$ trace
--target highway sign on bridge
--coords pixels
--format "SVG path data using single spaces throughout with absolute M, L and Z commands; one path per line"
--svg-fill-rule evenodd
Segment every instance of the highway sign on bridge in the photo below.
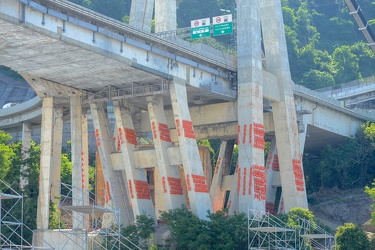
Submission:
M 203 18 L 205 19 L 193 20 L 191 22 L 191 38 L 193 39 L 197 39 L 210 36 L 210 18 Z
M 221 35 L 232 34 L 233 30 L 232 15 L 230 14 L 228 15 L 226 15 L 213 17 L 213 36 L 217 36 Z

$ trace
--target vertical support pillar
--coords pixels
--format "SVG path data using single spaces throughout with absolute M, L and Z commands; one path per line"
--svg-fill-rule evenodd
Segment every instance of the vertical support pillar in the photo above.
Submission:
M 175 30 L 177 29 L 176 0 L 156 0 L 155 3 L 155 32 L 162 32 Z
M 41 135 L 41 146 L 40 167 L 39 186 L 39 190 L 37 212 L 37 229 L 42 230 L 48 229 L 49 221 L 50 190 L 50 175 L 52 160 L 51 150 L 52 148 L 52 137 L 53 119 L 53 115 L 54 97 L 44 97 L 43 100 L 42 114 Z
M 71 147 L 72 169 L 72 190 L 73 206 L 80 206 L 84 205 L 83 202 L 84 193 L 82 188 L 82 162 L 81 158 L 82 154 L 82 103 L 80 95 L 75 95 L 70 97 L 70 105 L 71 127 Z M 80 213 L 73 212 L 73 229 L 83 228 L 83 221 L 84 217 Z
M 307 198 L 305 186 L 305 181 L 303 172 L 302 159 L 298 134 L 298 130 L 296 113 L 293 92 L 293 83 L 291 79 L 283 21 L 281 4 L 280 0 L 260 0 L 261 4 L 262 30 L 268 71 L 278 76 L 278 86 L 281 94 L 280 100 L 272 102 L 273 118 L 275 125 L 275 130 L 276 142 L 279 154 L 280 174 L 285 212 L 289 212 L 290 209 L 295 207 L 308 208 Z
M 134 221 L 133 213 L 127 209 L 131 206 L 127 206 L 128 203 L 126 194 L 123 194 L 122 191 L 119 177 L 113 169 L 112 162 L 110 156 L 112 151 L 111 142 L 111 137 L 109 133 L 109 128 L 104 109 L 103 104 L 90 103 L 90 107 L 95 130 L 96 145 L 97 145 L 100 156 L 101 163 L 103 170 L 104 178 L 110 194 L 109 194 L 115 208 L 116 209 L 120 210 L 121 217 L 120 224 L 126 226 Z
M 303 155 L 305 145 L 307 134 L 308 124 L 306 123 L 307 124 L 303 124 L 303 128 L 304 128 L 302 132 L 299 133 L 299 137 L 300 149 L 301 155 Z
M 154 1 L 156 0 L 132 0 L 130 12 L 130 15 L 129 24 L 135 28 L 143 30 L 147 32 L 151 32 L 152 19 L 153 15 L 154 7 Z
M 127 103 L 126 106 L 122 108 L 117 100 L 113 102 L 114 111 L 118 133 L 118 139 L 120 142 L 122 156 L 126 174 L 129 193 L 134 215 L 135 217 L 139 215 L 145 214 L 155 219 L 156 221 L 156 217 L 153 205 L 145 171 L 142 169 L 135 169 L 135 157 L 133 152 L 138 144 L 131 116 L 130 108 Z
M 207 210 L 211 211 L 212 207 L 210 199 L 209 192 L 200 157 L 193 127 L 188 106 L 187 93 L 186 86 L 178 83 L 172 83 L 170 86 L 170 93 L 173 111 L 178 137 L 179 147 L 187 185 L 188 195 L 192 212 L 201 219 L 207 219 Z
M 179 208 L 183 205 L 186 205 L 185 197 L 183 191 L 179 170 L 177 165 L 170 165 L 167 148 L 172 147 L 172 144 L 170 134 L 164 109 L 163 100 L 161 96 L 154 96 L 152 97 L 147 97 L 148 105 L 148 111 L 152 130 L 156 156 L 158 164 L 159 176 L 161 180 L 164 196 L 165 209 L 167 210 Z
M 56 198 L 60 196 L 61 176 L 61 158 L 62 142 L 63 120 L 63 111 L 61 107 L 55 108 L 54 113 L 53 139 L 53 146 L 52 151 L 53 161 L 51 171 L 51 184 L 50 182 L 51 190 L 51 199 L 57 206 L 59 208 L 60 203 L 59 199 Z
M 88 136 L 88 122 L 87 109 L 85 108 L 83 109 L 82 110 L 82 119 L 81 117 L 82 125 L 82 134 L 81 139 L 82 143 L 81 164 L 82 177 L 81 180 L 82 186 L 81 186 L 83 193 L 83 202 L 82 200 L 83 205 L 90 205 L 89 200 L 90 195 L 89 192 L 89 157 Z M 84 215 L 84 221 L 83 228 L 85 229 L 89 229 L 90 219 L 88 214 Z
M 26 121 L 26 122 L 23 123 L 22 132 L 22 151 L 21 153 L 22 157 L 22 161 L 30 157 L 29 153 L 31 141 L 31 122 Z M 20 189 L 24 191 L 24 187 L 30 183 L 28 183 L 28 179 L 27 177 L 23 177 L 23 173 L 26 173 L 28 168 L 28 166 L 26 165 L 22 165 L 20 171 L 21 169 L 20 182 Z
M 210 189 L 210 196 L 212 203 L 213 208 L 213 212 L 214 212 L 224 209 L 224 204 L 226 191 L 221 189 L 223 177 L 228 172 L 224 170 L 230 168 L 231 160 L 233 151 L 234 143 L 234 139 L 229 141 L 222 141 L 220 147 L 219 155 L 218 156 Z
M 264 148 L 265 144 L 264 137 L 263 110 L 263 95 L 262 72 L 261 47 L 261 36 L 259 6 L 259 0 L 252 1 L 244 0 L 238 0 L 238 6 L 242 6 L 238 9 L 237 40 L 238 52 L 238 137 L 237 141 L 239 152 L 239 158 L 237 176 L 238 182 L 239 208 L 239 212 L 247 212 L 248 208 L 260 211 L 265 211 L 266 189 L 266 179 L 264 165 Z
M 88 136 L 88 124 L 87 109 L 83 109 L 82 112 L 82 134 L 81 138 L 82 142 L 81 165 L 82 169 L 82 178 L 81 180 L 82 184 L 81 188 L 82 187 L 84 194 L 83 204 L 85 205 L 89 205 L 89 157 Z
M 275 207 L 277 188 L 278 187 L 280 187 L 280 176 L 278 159 L 278 155 L 276 145 L 276 140 L 273 138 L 270 145 L 267 160 L 266 167 L 266 183 L 267 187 L 266 202 L 266 212 L 273 214 L 276 214 L 277 210 Z
M 239 197 L 238 188 L 238 177 L 237 179 L 238 171 L 238 159 L 237 161 L 234 174 L 231 188 L 227 205 L 229 215 L 233 215 L 239 211 L 239 204 L 238 199 L 239 201 L 238 195 Z

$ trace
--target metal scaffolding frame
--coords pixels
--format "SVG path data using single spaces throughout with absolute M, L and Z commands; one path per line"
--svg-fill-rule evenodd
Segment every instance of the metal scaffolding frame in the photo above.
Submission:
M 335 241 L 335 237 L 330 234 L 320 227 L 315 222 L 302 218 L 298 218 L 298 224 L 294 227 L 290 227 L 275 216 L 267 212 L 262 212 L 257 210 L 249 209 L 248 212 L 248 250 L 262 249 L 275 250 L 273 249 L 294 250 L 330 250 L 334 249 Z
M 303 218 L 299 218 L 299 233 L 298 231 L 299 239 L 299 249 L 304 250 L 316 249 L 323 250 L 329 250 L 334 249 L 335 241 L 335 237 L 327 232 L 323 229 L 311 221 Z
M 263 249 L 295 249 L 296 241 L 296 230 L 288 227 L 279 219 L 275 216 L 267 212 L 257 211 L 259 210 L 248 209 L 248 250 Z
M 126 238 L 120 234 L 120 227 L 118 226 L 120 222 L 120 211 L 113 208 L 107 203 L 103 206 L 96 203 L 95 199 L 93 194 L 80 188 L 65 184 L 61 184 L 62 189 L 60 207 L 61 213 L 59 217 L 60 233 L 65 236 L 65 240 L 61 244 L 59 249 L 69 249 L 73 244 L 75 249 L 80 249 L 84 250 L 88 249 L 97 250 L 111 249 L 115 250 L 126 249 L 141 249 Z M 71 221 L 77 221 L 80 228 L 66 229 L 61 228 L 64 222 Z M 74 197 L 81 197 L 77 204 L 83 204 L 85 205 L 71 205 Z M 84 201 L 89 201 L 86 205 Z
M 7 183 L 0 179 L 0 249 L 53 249 L 53 247 L 46 243 L 47 247 L 36 247 L 34 246 L 24 238 L 24 233 L 27 232 L 32 233 L 32 230 L 24 224 L 23 219 L 24 210 L 23 207 L 23 196 L 16 191 Z M 6 190 L 5 194 L 2 189 Z

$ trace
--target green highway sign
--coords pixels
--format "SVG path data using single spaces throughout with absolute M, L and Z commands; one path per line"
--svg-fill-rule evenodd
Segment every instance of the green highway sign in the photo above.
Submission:
M 197 39 L 205 37 L 209 37 L 210 35 L 210 27 L 209 25 L 207 26 L 203 26 L 192 28 L 191 29 L 191 38 L 193 39 Z
M 233 32 L 233 24 L 232 22 L 228 22 L 226 23 L 214 24 L 213 27 L 213 36 L 217 36 L 221 35 L 232 34 Z
M 217 16 L 212 18 L 213 22 L 213 36 L 218 36 L 222 35 L 231 34 L 233 33 L 233 29 L 232 16 L 231 14 L 227 14 L 229 15 Z

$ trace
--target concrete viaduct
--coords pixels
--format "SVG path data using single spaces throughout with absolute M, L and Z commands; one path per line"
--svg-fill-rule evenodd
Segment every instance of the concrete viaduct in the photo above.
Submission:
M 126 225 L 133 222 L 135 216 L 144 213 L 156 219 L 156 209 L 174 209 L 186 204 L 185 194 L 188 198 L 191 211 L 204 220 L 208 210 L 215 211 L 223 208 L 225 191 L 230 191 L 228 206 L 231 212 L 247 212 L 249 208 L 264 211 L 288 212 L 293 207 L 308 208 L 302 162 L 302 150 L 317 150 L 328 142 L 333 143 L 353 134 L 360 123 L 374 119 L 367 114 L 346 109 L 339 102 L 294 84 L 291 79 L 284 32 L 280 0 L 237 1 L 238 57 L 233 56 L 201 44 L 193 44 L 174 38 L 165 39 L 150 33 L 153 1 L 133 0 L 130 26 L 63 0 L 0 0 L 0 64 L 19 72 L 35 91 L 38 97 L 0 112 L 0 128 L 8 128 L 17 124 L 24 124 L 23 136 L 26 149 L 30 132 L 30 121 L 41 116 L 41 157 L 37 225 L 39 231 L 47 232 L 50 200 L 59 195 L 60 157 L 61 152 L 63 115 L 67 109 L 70 113 L 73 174 L 73 185 L 87 192 L 88 114 L 94 123 L 94 135 L 113 204 L 122 213 L 121 224 Z M 196 139 L 221 138 L 222 143 L 211 186 L 207 184 L 200 159 Z M 174 30 L 176 26 L 175 1 L 155 0 L 155 12 L 156 32 Z M 151 199 L 144 168 L 157 166 L 157 183 L 161 188 L 154 205 Z M 139 151 L 137 137 L 142 132 L 152 132 L 155 149 Z M 235 142 L 240 151 L 235 175 L 228 175 L 228 167 Z M 108 123 L 106 102 L 112 102 L 115 126 L 112 132 Z M 265 136 L 271 139 L 270 153 L 264 163 Z M 282 187 L 282 202 L 275 208 L 276 188 Z M 77 195 L 73 200 L 73 207 L 88 205 L 86 201 Z M 184 176 L 180 176 L 177 165 L 183 165 Z M 262 61 L 262 40 L 266 59 Z M 80 222 L 73 222 L 73 228 L 81 227 Z M 183 191 L 182 181 L 187 188 L 186 195 Z

